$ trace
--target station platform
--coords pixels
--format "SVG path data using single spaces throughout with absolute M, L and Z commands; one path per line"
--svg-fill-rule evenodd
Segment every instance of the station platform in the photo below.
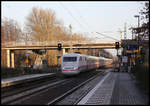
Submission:
M 143 93 L 143 91 L 137 87 L 135 79 L 134 80 L 130 73 L 122 72 L 109 72 L 92 90 L 84 97 L 79 101 L 77 105 L 123 105 L 121 104 L 126 105 L 148 105 L 149 103 L 149 99 L 148 94 Z
M 16 77 L 8 78 L 1 79 L 1 88 L 13 85 L 23 83 L 29 81 L 37 80 L 37 79 L 51 76 L 55 74 L 56 73 L 47 73 L 45 74 L 36 74 L 24 75 Z

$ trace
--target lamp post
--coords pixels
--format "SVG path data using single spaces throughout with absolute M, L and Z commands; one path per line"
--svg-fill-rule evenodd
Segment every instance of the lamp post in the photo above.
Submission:
M 140 16 L 138 15 L 134 15 L 135 18 L 138 18 L 138 29 L 140 26 Z M 140 51 L 139 50 L 139 31 L 138 34 L 138 55 Z M 139 61 L 138 60 L 138 62 L 139 62 Z
M 140 25 L 140 18 L 139 20 L 140 16 L 138 15 L 134 15 L 135 18 L 138 18 L 138 28 Z
M 138 29 L 140 26 L 140 16 L 138 15 L 134 15 L 135 18 L 138 18 Z M 139 32 L 138 34 L 138 46 L 139 44 Z

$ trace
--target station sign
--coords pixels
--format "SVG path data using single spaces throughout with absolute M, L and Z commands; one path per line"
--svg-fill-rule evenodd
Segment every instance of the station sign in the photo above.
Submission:
M 135 56 L 138 58 L 142 57 L 141 56 L 141 54 L 139 53 Z
M 122 60 L 123 63 L 127 63 L 128 61 L 128 57 L 127 56 L 123 56 L 122 59 Z
M 30 56 L 30 53 L 26 53 L 26 57 Z
M 139 51 L 137 50 L 126 50 L 126 53 L 137 53 Z
M 127 45 L 127 50 L 138 50 L 138 45 Z
M 29 63 L 29 60 L 27 59 L 26 58 L 25 63 Z

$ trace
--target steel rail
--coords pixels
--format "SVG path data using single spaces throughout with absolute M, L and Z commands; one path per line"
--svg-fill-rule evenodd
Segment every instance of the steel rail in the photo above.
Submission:
M 87 83 L 94 79 L 98 76 L 100 76 L 98 75 L 104 73 L 102 72 L 98 74 L 83 82 L 77 86 L 70 90 L 58 97 L 48 103 L 47 105 L 54 105 L 61 100 L 67 96 L 75 91 L 80 88 Z

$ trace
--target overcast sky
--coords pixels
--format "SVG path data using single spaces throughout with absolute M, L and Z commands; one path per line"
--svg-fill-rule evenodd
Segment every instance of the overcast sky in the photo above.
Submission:
M 86 36 L 93 38 L 95 41 L 100 42 L 114 42 L 114 40 L 107 37 L 102 36 L 94 32 L 99 32 L 108 36 L 110 36 L 116 39 L 120 40 L 120 33 L 117 31 L 122 30 L 123 32 L 125 23 L 126 23 L 127 31 L 127 38 L 130 39 L 131 37 L 131 31 L 127 29 L 131 28 L 129 27 L 133 27 L 137 26 L 137 19 L 133 16 L 135 15 L 139 15 L 139 12 L 143 5 L 141 4 L 144 2 L 134 1 L 112 1 L 106 2 L 94 1 L 96 2 L 90 1 L 83 2 L 79 1 L 77 2 L 73 1 L 67 2 L 55 1 L 47 2 L 49 1 L 44 2 L 42 1 L 38 2 L 34 1 L 30 2 L 22 1 L 14 1 L 10 2 L 6 1 L 2 1 L 1 4 L 1 15 L 3 19 L 5 17 L 16 20 L 23 29 L 24 26 L 26 21 L 26 17 L 28 16 L 31 11 L 33 7 L 39 7 L 45 9 L 49 8 L 55 11 L 57 19 L 62 20 L 65 26 L 69 29 L 69 26 L 71 23 L 72 27 L 72 31 L 78 33 L 82 33 Z M 99 38 L 94 38 L 97 37 Z

